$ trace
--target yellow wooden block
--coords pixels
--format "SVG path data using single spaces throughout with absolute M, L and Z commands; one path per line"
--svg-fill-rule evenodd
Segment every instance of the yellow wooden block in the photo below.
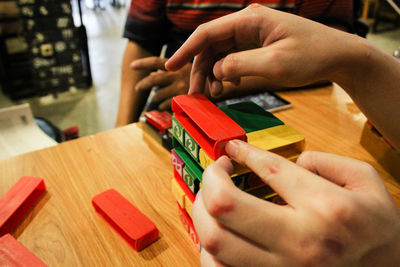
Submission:
M 258 198 L 265 199 L 265 200 L 275 196 L 278 195 L 267 185 L 263 185 L 246 191 L 248 193 Z
M 171 186 L 172 192 L 177 201 L 182 208 L 185 209 L 185 199 L 186 195 L 183 190 L 175 179 L 173 178 L 171 181 Z
M 253 132 L 247 134 L 248 143 L 264 150 L 267 150 L 278 154 L 292 161 L 296 161 L 298 157 L 304 149 L 305 143 L 305 139 L 301 134 L 291 127 L 287 125 L 281 125 L 273 127 Z M 214 162 L 214 160 L 210 158 L 204 150 L 200 149 L 199 153 L 199 157 L 200 163 L 204 169 Z M 231 176 L 235 176 L 243 174 L 250 171 L 248 169 L 233 162 L 234 168 L 234 174 Z
M 185 194 L 185 209 L 190 217 L 192 218 L 192 214 L 191 212 L 193 204 L 187 196 Z

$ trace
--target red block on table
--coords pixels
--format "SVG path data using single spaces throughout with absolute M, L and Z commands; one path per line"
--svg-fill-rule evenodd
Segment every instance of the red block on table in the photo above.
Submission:
M 154 223 L 132 204 L 114 189 L 110 189 L 93 197 L 92 203 L 97 212 L 133 247 L 138 252 L 158 239 L 159 233 Z
M 43 179 L 39 178 L 24 176 L 3 196 L 0 199 L 0 236 L 10 232 L 15 228 L 24 217 L 27 213 L 37 202 L 46 190 L 45 184 Z
M 43 267 L 47 266 L 38 258 L 9 234 L 6 234 L 0 238 L 0 265 L 10 267 L 29 267 L 33 266 L 38 267 Z
M 191 95 L 180 95 L 173 98 L 172 103 L 172 109 L 175 113 L 174 115 L 176 119 L 185 129 L 196 142 L 211 158 L 215 160 L 222 155 L 226 154 L 225 151 L 225 145 L 229 140 L 238 139 L 245 141 L 247 141 L 247 137 L 243 128 L 241 127 L 214 104 L 204 96 L 200 94 L 195 94 Z
M 153 126 L 163 133 L 166 133 L 167 129 L 171 128 L 172 126 L 172 115 L 167 112 L 160 112 L 155 110 L 153 111 L 147 112 L 145 115 L 146 121 Z

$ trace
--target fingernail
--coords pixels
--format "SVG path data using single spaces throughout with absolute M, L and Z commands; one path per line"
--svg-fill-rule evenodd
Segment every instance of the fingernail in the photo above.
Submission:
M 238 140 L 231 140 L 226 144 L 225 149 L 227 153 L 230 157 L 236 157 L 238 153 L 240 144 L 240 141 Z

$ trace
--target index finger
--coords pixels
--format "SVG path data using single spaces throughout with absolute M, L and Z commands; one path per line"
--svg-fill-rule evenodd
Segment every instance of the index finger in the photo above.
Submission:
M 165 63 L 167 59 L 158 57 L 147 57 L 145 58 L 137 59 L 130 64 L 130 67 L 134 69 L 141 69 L 141 70 L 145 69 L 154 70 L 152 69 L 166 70 L 165 67 Z
M 174 54 L 165 64 L 165 68 L 170 71 L 174 71 L 179 69 L 187 63 L 198 54 L 205 49 L 210 46 L 215 42 L 231 38 L 235 33 L 235 29 L 238 22 L 240 19 L 242 11 L 236 12 L 226 16 L 221 17 L 204 24 L 200 25 L 191 35 L 186 41 Z

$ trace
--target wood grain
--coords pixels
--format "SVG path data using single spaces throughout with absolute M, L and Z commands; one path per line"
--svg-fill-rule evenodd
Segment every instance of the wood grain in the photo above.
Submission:
M 25 175 L 44 178 L 47 188 L 46 194 L 12 234 L 19 241 L 44 262 L 50 266 L 169 266 L 179 264 L 179 266 L 199 266 L 199 254 L 179 221 L 177 208 L 171 190 L 172 166 L 170 162 L 170 154 L 145 134 L 135 124 L 125 127 L 63 143 L 58 146 L 0 161 L 0 195 L 4 194 L 20 177 Z M 299 131 L 306 137 L 306 148 L 310 150 L 318 150 L 352 157 L 369 162 L 377 169 L 397 204 L 400 205 L 400 184 L 380 167 L 369 153 L 360 146 L 359 141 L 365 118 L 347 95 L 337 85 L 317 89 L 282 92 L 281 95 L 293 103 L 293 108 L 276 113 L 279 118 Z M 114 188 L 130 201 L 153 221 L 160 231 L 160 239 L 141 252 L 134 251 L 94 210 L 91 204 L 91 197 L 110 188 Z

